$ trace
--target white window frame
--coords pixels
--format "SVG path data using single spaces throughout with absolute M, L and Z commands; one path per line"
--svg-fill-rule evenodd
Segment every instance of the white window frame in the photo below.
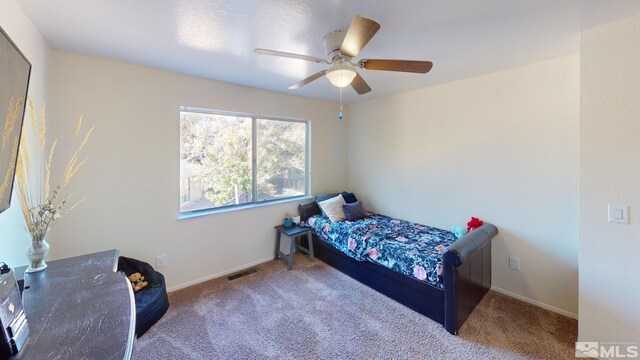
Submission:
M 252 208 L 268 205 L 305 199 L 310 197 L 311 189 L 311 130 L 311 123 L 309 120 L 276 116 L 220 110 L 181 106 L 179 112 L 188 112 L 206 114 L 247 118 L 251 118 L 252 124 L 252 201 L 247 203 L 222 206 L 212 208 L 189 211 L 179 211 L 179 219 L 189 218 L 243 209 Z M 305 194 L 290 197 L 267 200 L 257 201 L 258 190 L 257 181 L 257 119 L 266 120 L 283 121 L 301 123 L 305 123 Z M 180 136 L 182 135 L 180 128 Z

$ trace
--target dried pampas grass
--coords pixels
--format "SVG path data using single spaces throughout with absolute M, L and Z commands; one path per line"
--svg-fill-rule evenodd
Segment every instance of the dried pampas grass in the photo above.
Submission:
M 29 153 L 29 148 L 24 135 L 20 140 L 20 150 L 16 170 L 19 199 L 28 230 L 32 237 L 33 241 L 38 242 L 42 241 L 55 221 L 61 218 L 68 202 L 72 194 L 64 195 L 73 178 L 88 159 L 78 160 L 80 153 L 89 140 L 94 128 L 92 127 L 82 136 L 82 140 L 67 162 L 61 183 L 51 190 L 51 169 L 58 141 L 54 140 L 46 153 L 46 135 L 47 127 L 44 103 L 39 118 L 30 98 L 28 102 L 31 118 L 31 126 L 38 144 L 31 148 L 40 151 L 34 154 Z M 82 116 L 80 116 L 75 129 L 75 137 L 80 139 L 82 128 Z M 83 198 L 70 207 L 65 214 L 72 210 L 86 199 Z M 33 159 L 46 159 L 40 166 L 40 161 L 32 163 Z

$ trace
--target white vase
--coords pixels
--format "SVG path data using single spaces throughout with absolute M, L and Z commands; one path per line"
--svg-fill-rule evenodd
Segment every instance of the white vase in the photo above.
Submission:
M 49 251 L 50 247 L 45 238 L 40 241 L 32 240 L 27 248 L 27 257 L 29 261 L 29 265 L 25 271 L 27 273 L 33 273 L 41 271 L 47 268 L 48 265 L 46 264 L 45 259 Z

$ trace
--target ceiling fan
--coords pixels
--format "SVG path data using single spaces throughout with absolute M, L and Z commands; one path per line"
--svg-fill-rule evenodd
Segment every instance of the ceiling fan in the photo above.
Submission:
M 429 61 L 396 60 L 376 59 L 365 59 L 355 62 L 353 60 L 380 29 L 380 23 L 360 15 L 356 15 L 347 31 L 339 30 L 327 34 L 323 40 L 323 45 L 326 52 L 326 59 L 312 56 L 257 48 L 253 51 L 259 55 L 266 55 L 304 60 L 317 63 L 330 64 L 330 68 L 316 73 L 289 87 L 289 89 L 298 89 L 325 75 L 333 85 L 340 88 L 351 85 L 357 93 L 361 95 L 367 93 L 372 90 L 362 77 L 357 73 L 356 69 L 379 70 L 418 73 L 428 73 L 434 65 Z

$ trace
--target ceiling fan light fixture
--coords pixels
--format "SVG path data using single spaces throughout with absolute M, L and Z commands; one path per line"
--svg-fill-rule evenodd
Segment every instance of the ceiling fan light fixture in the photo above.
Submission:
M 357 74 L 355 70 L 354 70 L 343 62 L 340 62 L 327 71 L 326 76 L 333 85 L 339 88 L 349 86 Z

